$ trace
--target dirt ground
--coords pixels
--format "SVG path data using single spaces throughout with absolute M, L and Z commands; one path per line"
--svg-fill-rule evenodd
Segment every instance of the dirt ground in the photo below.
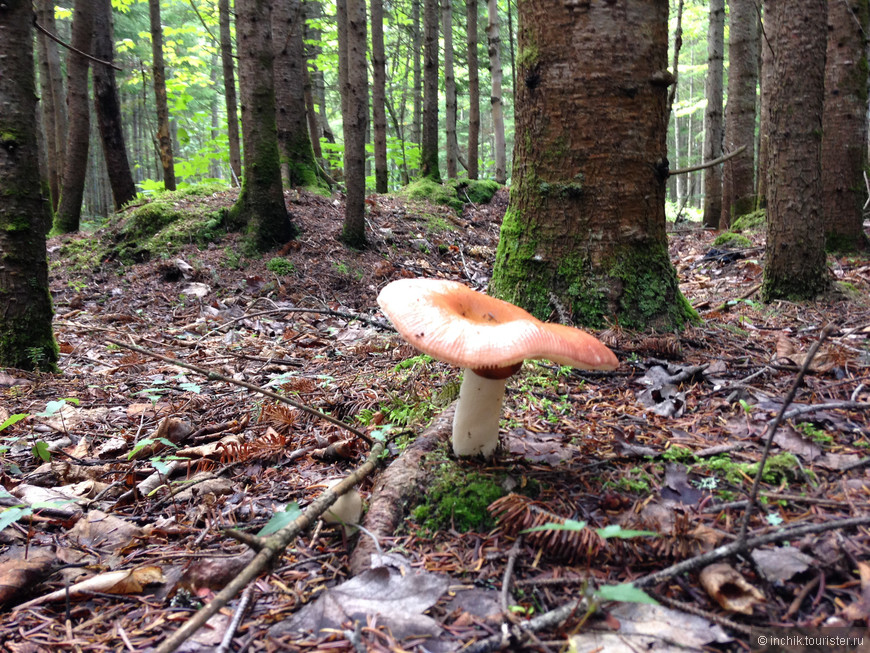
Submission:
M 0 514 L 0 651 L 154 651 L 251 561 L 251 548 L 223 529 L 257 532 L 286 508 L 308 508 L 330 480 L 343 478 L 364 463 L 374 440 L 389 438 L 376 470 L 358 485 L 364 502 L 401 516 L 390 533 L 372 520 L 367 534 L 316 525 L 302 532 L 273 564 L 181 646 L 185 651 L 418 651 L 487 650 L 572 650 L 671 650 L 677 641 L 695 650 L 749 650 L 753 629 L 866 627 L 870 608 L 870 420 L 870 261 L 867 256 L 829 258 L 835 290 L 814 304 L 759 303 L 764 236 L 748 232 L 753 246 L 732 250 L 711 245 L 716 233 L 686 227 L 671 232 L 670 249 L 685 295 L 703 320 L 680 333 L 636 334 L 613 327 L 596 334 L 621 360 L 615 373 L 588 373 L 529 363 L 508 386 L 500 449 L 493 461 L 454 461 L 446 443 L 459 371 L 424 357 L 399 339 L 376 305 L 381 287 L 402 277 L 439 277 L 485 290 L 508 197 L 503 188 L 489 204 L 454 211 L 386 196 L 367 199 L 370 248 L 351 252 L 336 240 L 343 215 L 341 200 L 292 191 L 286 201 L 302 235 L 279 252 L 255 260 L 239 255 L 238 235 L 131 266 L 111 261 L 75 270 L 59 258 L 63 238 L 50 241 L 56 335 L 62 351 L 61 375 L 0 371 L 0 468 L 6 511 Z M 787 413 L 775 430 L 756 508 L 748 514 L 748 537 L 765 537 L 739 556 L 699 558 L 739 541 L 751 489 L 773 420 L 785 405 Z M 364 435 L 239 386 L 232 380 L 264 387 L 338 420 Z M 405 479 L 412 502 L 384 507 L 388 495 L 381 479 Z M 522 643 L 499 637 L 508 626 L 547 614 Z M 232 204 L 234 192 L 183 200 L 216 208 Z M 660 605 L 626 601 L 632 580 Z M 806 357 L 828 324 L 832 326 L 810 363 Z M 370 571 L 369 552 L 390 554 Z M 182 365 L 202 367 L 221 376 L 206 377 Z M 522 531 L 554 522 L 559 530 Z

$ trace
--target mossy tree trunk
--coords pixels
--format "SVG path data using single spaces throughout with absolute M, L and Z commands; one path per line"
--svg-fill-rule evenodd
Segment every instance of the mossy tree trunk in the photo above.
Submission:
M 286 185 L 326 189 L 314 153 L 306 117 L 303 24 L 304 17 L 301 0 L 287 0 L 272 4 L 272 37 L 275 50 L 274 64 L 277 130 L 282 176 Z
M 31 0 L 7 0 L 0 12 L 0 365 L 28 369 L 56 370 L 58 350 L 52 331 L 52 307 L 49 293 L 45 235 L 50 198 L 42 195 L 38 165 L 36 123 L 36 91 L 35 87 L 32 32 L 33 8 Z
M 90 133 L 90 114 L 88 92 L 88 81 L 89 61 L 78 52 L 91 52 L 93 21 L 93 3 L 89 0 L 75 0 L 71 39 L 73 50 L 69 51 L 67 62 L 67 104 L 69 121 L 60 201 L 53 228 L 60 233 L 78 232 L 84 193 Z
M 170 131 L 169 115 L 163 51 L 163 35 L 159 0 L 148 0 L 153 56 L 152 70 L 157 116 L 157 132 L 156 136 L 163 173 L 165 190 L 176 191 L 176 182 L 172 141 Z
M 610 321 L 632 328 L 675 328 L 696 316 L 678 290 L 676 273 L 668 257 L 665 224 L 666 89 L 673 77 L 667 72 L 668 0 L 627 0 L 616 5 L 593 3 L 583 10 L 554 0 L 530 0 L 519 4 L 517 116 L 511 201 L 503 223 L 490 292 L 519 305 L 545 320 L 562 313 L 581 325 L 601 326 Z M 632 34 L 631 47 L 626 47 L 625 34 Z
M 826 289 L 829 283 L 826 262 L 823 201 L 820 166 L 825 69 L 827 0 L 806 0 L 798 5 L 784 0 L 766 0 L 765 8 L 771 7 L 772 24 L 767 25 L 773 57 L 775 82 L 770 90 L 770 133 L 769 138 L 767 232 L 762 298 L 766 301 L 779 298 L 794 299 L 810 299 Z
M 273 47 L 271 37 L 271 3 L 267 0 L 236 0 L 237 36 L 239 60 L 240 91 L 242 102 L 242 132 L 244 151 L 244 169 L 242 187 L 238 200 L 230 212 L 230 224 L 235 227 L 247 225 L 248 245 L 251 249 L 262 252 L 288 241 L 296 235 L 296 230 L 289 217 L 284 201 L 280 169 L 273 74 Z
M 384 41 L 384 13 L 383 0 L 371 0 L 372 63 L 372 77 L 373 81 L 372 104 L 374 135 L 375 188 L 377 193 L 388 193 L 387 131 L 386 108 L 386 61 Z
M 863 229 L 863 207 L 866 191 L 862 175 L 867 161 L 867 124 L 868 92 L 867 31 L 870 24 L 870 10 L 868 0 L 828 0 L 828 34 L 822 152 L 822 184 L 824 196 L 826 243 L 831 250 L 852 251 L 864 248 L 867 244 Z

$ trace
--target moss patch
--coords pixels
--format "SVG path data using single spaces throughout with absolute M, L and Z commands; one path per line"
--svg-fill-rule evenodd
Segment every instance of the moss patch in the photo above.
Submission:
M 765 229 L 766 209 L 760 209 L 740 216 L 732 223 L 730 230 L 737 233 L 745 231 L 757 231 Z
M 462 211 L 464 205 L 468 203 L 481 204 L 488 203 L 500 187 L 497 182 L 490 180 L 477 180 L 455 179 L 440 183 L 428 177 L 424 177 L 413 182 L 399 191 L 397 196 L 420 201 L 427 201 L 433 204 L 448 206 L 458 213 Z
M 715 247 L 746 248 L 753 246 L 753 242 L 746 237 L 729 231 L 721 233 L 711 244 Z
M 412 511 L 413 518 L 425 529 L 431 532 L 453 528 L 459 532 L 465 532 L 475 530 L 488 530 L 495 525 L 487 509 L 488 505 L 505 494 L 499 479 L 491 475 L 461 467 L 452 461 L 445 461 L 440 464 L 435 473 L 435 480 L 424 496 L 422 501 Z

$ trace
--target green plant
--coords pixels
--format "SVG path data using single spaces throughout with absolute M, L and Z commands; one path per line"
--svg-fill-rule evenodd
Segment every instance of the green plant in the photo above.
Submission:
M 833 444 L 834 438 L 823 429 L 818 428 L 810 422 L 803 422 L 796 425 L 796 429 L 804 435 L 819 444 L 826 445 Z
M 295 273 L 295 267 L 293 263 L 281 257 L 273 257 L 266 265 L 266 269 L 280 276 L 288 276 Z

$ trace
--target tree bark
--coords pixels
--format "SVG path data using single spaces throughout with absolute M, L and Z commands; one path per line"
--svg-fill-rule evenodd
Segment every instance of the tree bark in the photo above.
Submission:
M 422 143 L 422 116 L 423 80 L 421 67 L 422 35 L 420 23 L 420 0 L 411 0 L 412 16 L 412 36 L 413 82 L 413 110 L 411 134 L 411 141 L 419 145 Z
M 828 271 L 826 266 L 823 202 L 820 164 L 824 91 L 827 12 L 827 0 L 806 0 L 801 3 L 778 4 L 786 0 L 766 0 L 765 6 L 778 5 L 772 12 L 768 32 L 774 59 L 775 83 L 770 90 L 770 119 L 767 234 L 762 298 L 766 301 L 780 298 L 809 300 L 828 287 Z
M 219 0 L 219 22 L 221 57 L 224 85 L 224 93 L 227 116 L 229 155 L 230 159 L 230 166 L 234 184 L 240 184 L 242 175 L 242 164 L 238 122 L 238 116 L 234 68 L 232 52 L 231 26 L 229 0 Z
M 90 133 L 90 115 L 88 93 L 88 59 L 76 51 L 90 53 L 92 40 L 93 22 L 93 3 L 89 0 L 75 0 L 71 44 L 74 49 L 69 51 L 67 62 L 67 104 L 69 120 L 68 137 L 64 165 L 63 182 L 58 210 L 54 223 L 54 229 L 60 233 L 78 232 L 83 202 Z
M 273 4 L 271 19 L 272 23 L 272 38 L 275 50 L 274 64 L 277 132 L 281 163 L 282 176 L 286 185 L 318 188 L 322 186 L 319 168 L 315 159 L 306 118 L 305 95 L 305 65 L 303 31 L 303 16 L 301 0 L 285 0 Z
M 165 67 L 163 55 L 163 36 L 159 0 L 148 0 L 153 59 L 152 68 L 152 73 L 158 122 L 156 138 L 163 174 L 165 189 L 171 191 L 176 190 L 176 183 L 172 142 L 171 138 L 166 84 L 165 79 Z
M 3 298 L 0 314 L 0 366 L 57 371 L 58 348 L 52 332 L 53 311 L 49 291 L 45 234 L 51 198 L 42 195 L 38 165 L 36 118 L 37 113 L 32 34 L 33 8 L 31 0 L 6 0 L 0 14 L 0 198 L 0 253 L 0 294 Z
M 758 56 L 759 40 L 758 17 L 755 0 L 729 0 L 730 20 L 728 99 L 725 114 L 725 150 L 732 151 L 747 145 L 743 153 L 724 163 L 722 209 L 720 228 L 726 229 L 737 217 L 753 211 L 756 205 L 754 172 L 755 161 L 756 91 L 758 79 Z
M 387 142 L 386 99 L 386 63 L 384 47 L 384 21 L 383 0 L 371 0 L 373 87 L 372 97 L 374 132 L 374 153 L 376 193 L 388 193 Z
M 711 161 L 722 156 L 723 126 L 723 75 L 725 4 L 724 0 L 710 0 L 707 42 L 707 72 L 705 82 L 705 94 L 707 101 L 705 112 L 704 161 Z M 704 170 L 704 198 L 703 225 L 708 228 L 718 227 L 722 211 L 722 169 L 719 165 Z
M 444 43 L 445 108 L 446 136 L 446 156 L 447 178 L 456 179 L 457 169 L 458 147 L 456 130 L 457 126 L 457 96 L 454 69 L 452 10 L 451 0 L 441 0 L 442 20 L 442 28 Z
M 479 148 L 480 112 L 478 42 L 478 0 L 467 0 L 467 44 L 469 113 L 468 138 L 468 178 L 475 180 L 479 178 Z
M 273 46 L 271 36 L 271 0 L 236 0 L 237 19 L 236 28 L 238 46 L 240 90 L 242 102 L 242 132 L 244 151 L 244 171 L 242 187 L 238 200 L 231 210 L 229 221 L 232 226 L 247 225 L 246 248 L 260 253 L 295 237 L 296 230 L 289 217 L 284 203 L 277 136 L 273 64 Z
M 500 44 L 498 10 L 497 0 L 488 0 L 488 13 L 489 23 L 487 29 L 491 79 L 491 106 L 495 147 L 495 180 L 501 184 L 506 183 L 506 150 L 502 95 L 502 70 L 500 58 Z
M 109 180 L 111 187 L 115 210 L 119 209 L 136 196 L 136 190 L 128 160 L 122 124 L 120 101 L 113 68 L 95 62 L 93 70 L 94 104 L 100 132 Z M 94 0 L 94 56 L 103 61 L 112 62 L 114 34 L 112 20 L 111 0 Z
M 779 5 L 772 5 L 764 10 L 760 40 L 761 60 L 760 80 L 759 125 L 758 151 L 757 188 L 756 209 L 764 209 L 767 205 L 768 150 L 770 127 L 770 92 L 776 82 L 774 76 L 774 69 L 772 52 L 770 48 L 770 27 L 772 23 L 772 13 Z
M 828 249 L 838 251 L 852 251 L 865 248 L 867 244 L 863 229 L 863 215 L 862 208 L 866 198 L 866 189 L 862 173 L 867 163 L 867 120 L 868 98 L 867 53 L 868 0 L 828 0 L 828 33 L 822 151 L 822 179 L 826 242 Z
M 52 206 L 52 213 L 58 209 L 61 190 L 67 139 L 67 123 L 66 100 L 63 87 L 63 77 L 59 53 L 57 44 L 40 32 L 38 38 L 42 118 L 43 128 L 46 140 L 47 170 Z M 38 0 L 37 20 L 45 29 L 53 34 L 57 33 L 54 15 L 54 4 L 52 0 Z
M 668 258 L 665 214 L 667 85 L 674 80 L 667 70 L 668 30 L 668 0 L 623 0 L 617 13 L 608 3 L 591 3 L 580 10 L 557 0 L 528 0 L 518 4 L 518 59 L 514 169 L 509 207 L 503 221 L 490 293 L 522 306 L 543 320 L 562 312 L 583 325 L 602 326 L 609 321 L 627 328 L 678 328 L 697 317 L 679 291 L 676 273 Z M 625 48 L 624 35 L 632 34 L 632 48 Z
M 424 38 L 423 49 L 424 68 L 423 73 L 423 114 L 421 156 L 421 175 L 440 182 L 438 138 L 438 17 L 438 0 L 423 0 L 424 4 L 423 27 Z
M 347 193 L 345 218 L 341 235 L 342 242 L 352 247 L 361 248 L 366 245 L 365 224 L 365 137 L 368 120 L 367 101 L 368 92 L 366 54 L 365 0 L 346 0 L 347 12 L 346 32 L 347 36 L 347 118 L 344 124 L 345 154 L 345 176 Z

